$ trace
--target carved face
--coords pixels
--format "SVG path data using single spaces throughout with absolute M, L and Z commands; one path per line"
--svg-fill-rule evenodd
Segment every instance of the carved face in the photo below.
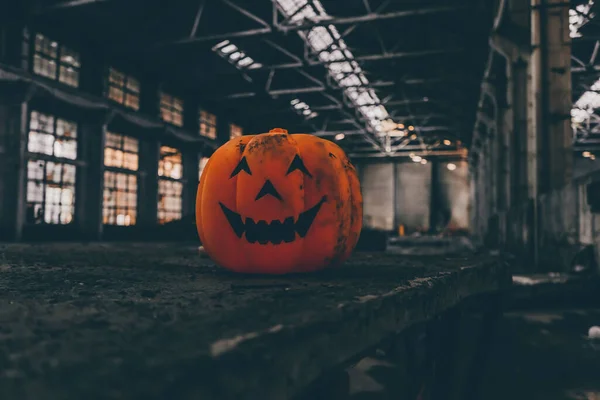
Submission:
M 276 129 L 266 134 L 236 138 L 225 144 L 214 153 L 205 168 L 198 190 L 196 210 L 199 235 L 206 251 L 219 264 L 236 272 L 280 273 L 308 271 L 339 264 L 349 256 L 357 241 L 362 221 L 362 199 L 355 170 L 337 145 L 311 135 L 290 135 L 285 131 Z
M 325 194 L 315 205 L 299 214 L 296 220 L 292 214 L 283 219 L 265 220 L 256 220 L 251 217 L 243 217 L 219 201 L 220 206 L 235 234 L 240 238 L 244 237 L 249 243 L 265 244 L 270 243 L 276 245 L 293 242 L 297 237 L 304 238 L 312 225 L 323 203 L 328 199 Z M 265 196 L 271 196 L 280 201 L 284 200 L 269 178 L 263 185 L 254 200 L 258 201 Z M 286 176 L 297 170 L 301 171 L 305 178 L 313 178 L 307 170 L 300 156 L 296 154 L 286 173 Z M 245 156 L 243 156 L 229 178 L 232 179 L 243 171 L 249 175 L 253 175 Z

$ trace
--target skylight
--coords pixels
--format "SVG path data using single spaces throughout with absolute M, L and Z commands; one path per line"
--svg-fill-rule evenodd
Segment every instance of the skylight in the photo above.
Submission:
M 308 33 L 297 31 L 300 35 L 318 56 L 321 62 L 325 63 L 331 77 L 342 87 L 346 88 L 344 92 L 359 111 L 369 122 L 370 128 L 375 132 L 382 131 L 381 121 L 389 118 L 389 114 L 373 89 L 357 87 L 355 86 L 367 86 L 369 82 L 361 68 L 334 25 L 313 27 Z M 284 16 L 291 17 L 290 22 L 301 23 L 305 20 L 316 21 L 330 18 L 319 0 L 314 0 L 309 6 L 307 0 L 276 0 Z
M 600 108 L 600 93 L 597 92 L 600 91 L 600 78 L 590 87 L 590 90 L 583 93 L 580 97 L 574 104 L 572 110 L 571 109 L 572 122 L 576 123 L 580 123 L 584 122 L 593 114 L 595 109 Z
M 262 67 L 262 64 L 258 63 L 235 45 L 228 40 L 226 40 L 219 43 L 211 49 L 228 61 L 237 68 L 241 70 L 246 69 L 254 69 Z
M 583 93 L 578 100 L 574 103 L 571 112 L 572 124 L 580 124 L 589 120 L 590 116 L 594 113 L 595 109 L 600 108 L 600 84 L 600 78 L 593 83 L 589 90 Z M 594 4 L 594 0 L 588 0 L 588 4 L 580 4 L 574 9 L 569 10 L 570 14 L 569 20 L 570 26 L 570 37 L 582 37 L 578 30 L 595 16 L 590 12 L 591 8 Z
M 299 115 L 303 115 L 306 119 L 311 119 L 317 116 L 318 114 L 310 109 L 310 107 L 304 102 L 299 99 L 293 99 L 290 103 L 291 105 Z
M 586 24 L 590 19 L 594 17 L 594 14 L 589 12 L 594 4 L 594 0 L 588 0 L 588 4 L 581 4 L 576 6 L 575 9 L 569 9 L 569 18 L 570 38 L 577 38 L 582 36 L 579 32 L 580 28 Z

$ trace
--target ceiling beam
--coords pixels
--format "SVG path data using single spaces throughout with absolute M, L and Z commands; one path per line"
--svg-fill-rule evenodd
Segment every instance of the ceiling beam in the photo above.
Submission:
M 590 74 L 599 73 L 600 71 L 600 66 L 596 65 L 597 66 L 579 67 L 573 67 L 571 68 L 571 72 L 576 74 L 587 73 L 592 73 Z
M 441 48 L 443 49 L 424 50 L 388 53 L 382 53 L 358 56 L 355 56 L 352 60 L 360 62 L 370 62 L 385 61 L 406 58 L 412 58 L 455 53 L 464 51 L 466 49 L 460 48 Z M 336 61 L 318 61 L 314 60 L 306 63 L 297 62 L 269 65 L 264 65 L 257 69 L 290 69 L 308 66 L 324 66 L 337 63 L 346 62 L 346 60 Z
M 467 149 L 462 148 L 458 150 L 440 150 L 402 151 L 398 151 L 394 153 L 375 153 L 371 154 L 357 153 L 353 153 L 347 154 L 351 158 L 387 158 L 410 157 L 411 155 L 416 156 L 424 157 L 439 156 L 454 156 L 467 158 L 468 153 Z
M 112 0 L 70 0 L 68 1 L 64 1 L 56 3 L 49 5 L 43 5 L 34 9 L 34 13 L 39 15 L 47 12 L 55 10 L 73 8 L 88 5 L 99 3 L 104 3 Z
M 448 120 L 449 116 L 445 114 L 419 114 L 415 115 L 391 115 L 391 119 L 398 121 L 401 123 L 405 121 L 413 121 L 427 118 L 431 119 L 436 118 L 444 118 Z M 354 120 L 348 119 L 343 119 L 337 120 L 330 121 L 330 124 L 347 124 L 352 122 Z M 366 122 L 367 120 L 363 118 L 359 119 L 363 122 Z
M 381 20 L 402 18 L 405 17 L 412 17 L 437 13 L 456 11 L 466 6 L 439 6 L 437 7 L 432 7 L 398 11 L 385 13 L 370 13 L 362 15 L 350 17 L 332 17 L 312 22 L 297 24 L 277 24 L 275 28 L 283 32 L 300 31 L 310 30 L 314 27 L 332 25 L 353 25 Z
M 426 146 L 425 150 L 421 144 L 415 144 L 411 145 L 407 145 L 402 147 L 398 147 L 395 151 L 393 147 L 391 151 L 400 152 L 407 152 L 411 153 L 412 152 L 417 151 L 421 152 L 429 150 L 433 150 L 433 148 L 427 149 L 428 146 Z M 354 153 L 359 153 L 363 155 L 368 155 L 368 153 L 373 153 L 375 149 L 367 148 L 361 148 L 351 150 Z M 455 148 L 448 148 L 447 151 L 455 151 Z M 413 142 L 418 142 L 418 140 L 414 140 Z M 443 146 L 438 146 L 441 147 Z
M 350 131 L 346 130 L 347 131 L 341 130 L 336 130 L 334 131 L 320 131 L 315 133 L 315 135 L 320 136 L 333 136 L 338 134 L 343 133 L 347 135 L 353 135 L 364 134 L 366 130 L 354 130 Z M 437 132 L 448 131 L 452 129 L 446 126 L 415 126 L 415 131 L 418 130 L 422 132 Z M 380 136 L 385 136 L 384 134 Z M 409 134 L 406 135 L 409 136 Z
M 211 34 L 198 37 L 194 35 L 174 41 L 163 42 L 156 44 L 157 47 L 161 47 L 175 45 L 179 45 L 197 43 L 201 42 L 221 40 L 253 36 L 268 34 L 272 32 L 272 28 L 270 24 L 265 21 L 245 8 L 229 0 L 222 0 L 220 1 L 234 10 L 260 25 L 261 25 L 261 28 L 252 29 L 219 34 Z
M 372 82 L 366 85 L 333 86 L 323 87 L 320 86 L 284 89 L 278 89 L 270 91 L 271 94 L 276 95 L 280 95 L 306 93 L 322 92 L 328 90 L 364 89 L 368 89 L 384 87 L 391 87 L 401 85 L 417 85 L 431 82 L 432 83 L 443 81 L 447 78 L 442 77 L 440 78 L 416 79 L 408 79 L 400 81 L 378 81 Z M 253 92 L 242 92 L 238 93 L 234 93 L 223 96 L 221 99 L 225 100 L 229 99 L 248 98 L 253 97 L 257 94 Z

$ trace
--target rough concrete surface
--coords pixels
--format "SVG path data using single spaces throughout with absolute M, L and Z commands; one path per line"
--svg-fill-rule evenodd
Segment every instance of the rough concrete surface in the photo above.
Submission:
M 173 244 L 55 244 L 33 245 L 0 245 L 0 396 L 3 400 L 88 399 L 288 399 L 324 371 L 411 324 L 429 317 L 470 295 L 495 290 L 511 283 L 504 262 L 487 255 L 463 255 L 428 257 L 413 257 L 388 254 L 357 254 L 342 268 L 309 275 L 281 277 L 250 277 L 227 273 L 199 255 L 197 246 Z
M 592 340 L 587 337 L 590 326 L 600 325 L 600 309 L 553 309 L 551 310 L 531 310 L 507 313 L 499 327 L 496 342 L 490 357 L 490 365 L 484 384 L 484 400 L 512 399 L 517 400 L 542 399 L 547 400 L 600 400 L 600 340 Z

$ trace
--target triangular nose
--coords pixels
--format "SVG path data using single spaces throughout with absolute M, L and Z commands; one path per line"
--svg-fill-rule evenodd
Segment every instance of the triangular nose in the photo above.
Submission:
M 255 199 L 255 200 L 259 200 L 261 198 L 266 195 L 273 195 L 271 196 L 278 198 L 276 199 L 282 200 L 282 198 L 273 185 L 270 180 L 266 180 L 265 184 L 263 186 L 257 195 Z

